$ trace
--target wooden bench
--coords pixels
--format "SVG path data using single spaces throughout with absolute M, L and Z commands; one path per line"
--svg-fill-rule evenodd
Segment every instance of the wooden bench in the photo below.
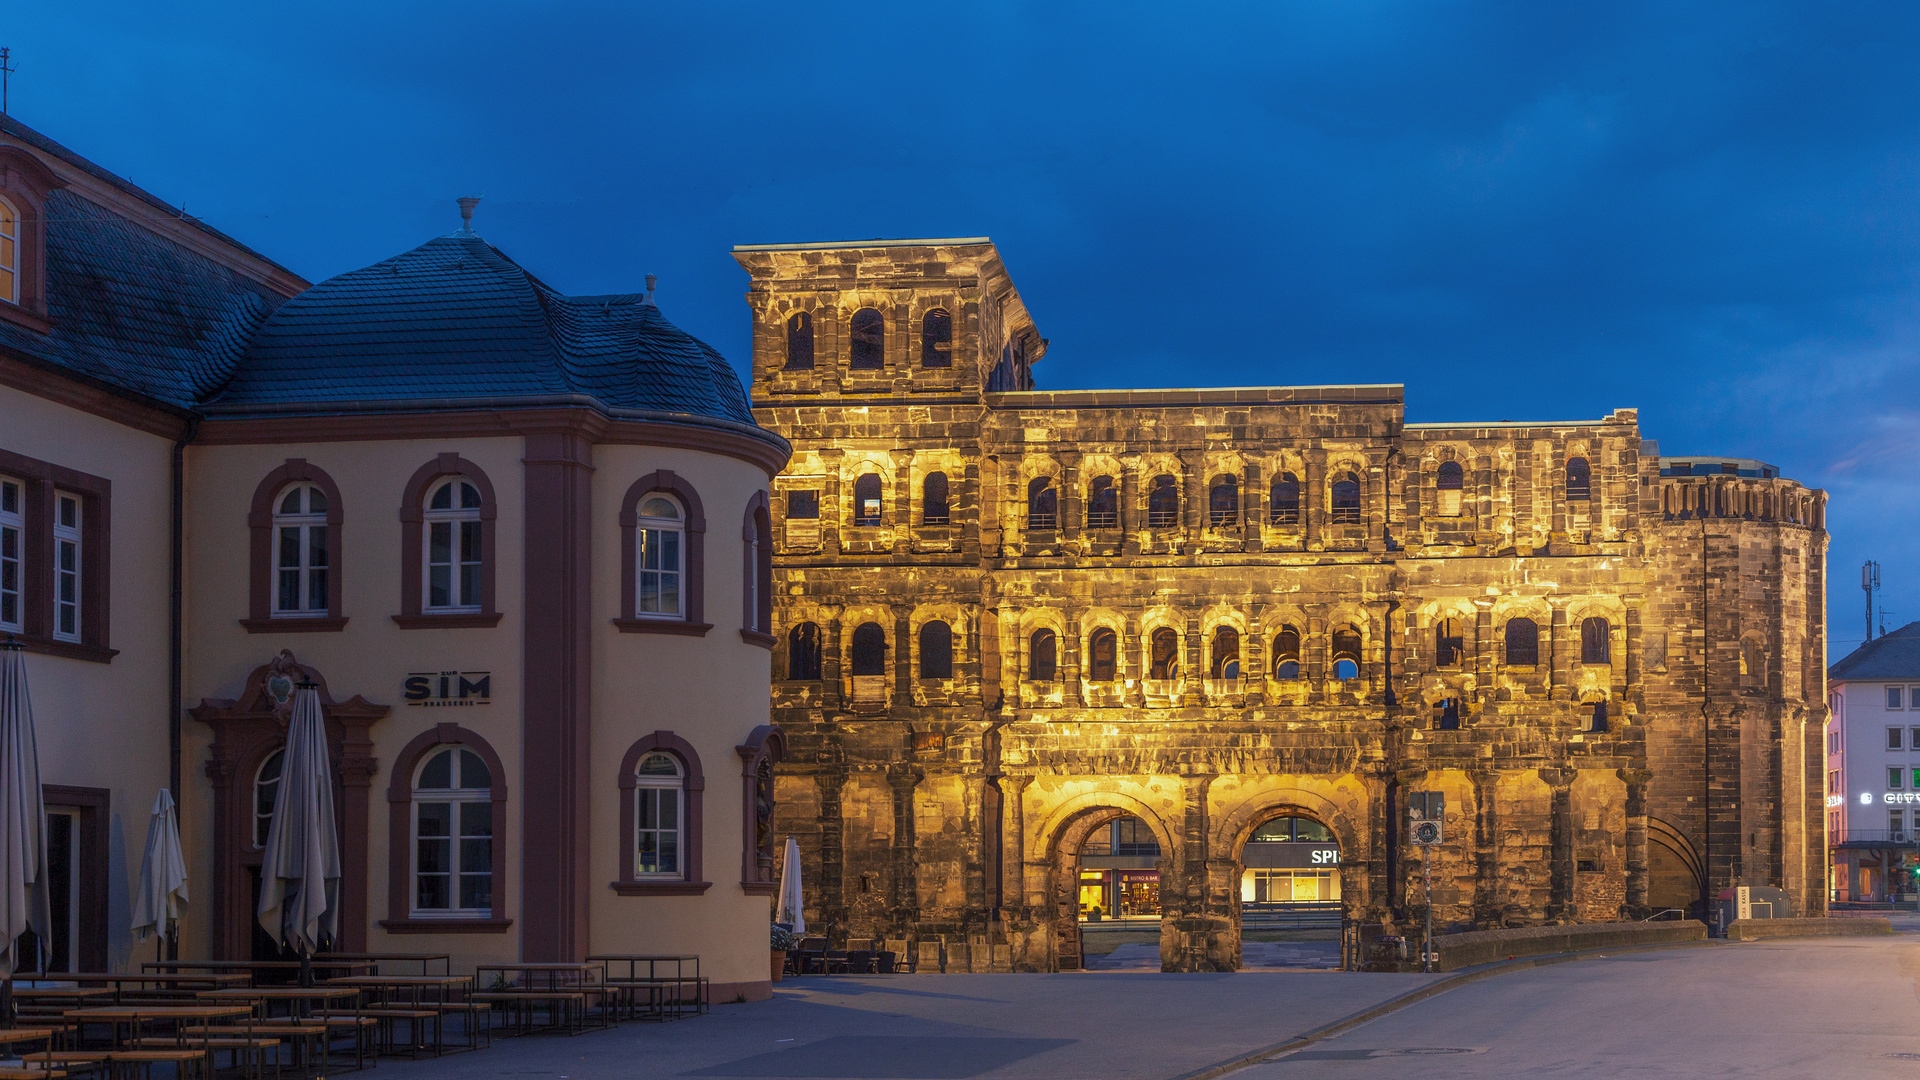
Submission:
M 203 1048 L 176 1048 L 169 1049 L 114 1050 L 107 1053 L 108 1059 L 123 1077 L 130 1077 L 137 1074 L 145 1080 L 150 1078 L 153 1064 L 171 1063 L 176 1067 L 176 1075 L 183 1080 L 189 1073 L 189 1065 L 195 1066 L 191 1072 L 211 1080 L 211 1052 Z
M 69 1075 L 64 1070 L 49 1068 L 18 1067 L 0 1066 L 0 1080 L 59 1080 Z
M 416 1055 L 419 1050 L 432 1049 L 436 1056 L 443 1052 L 442 1014 L 437 1008 L 394 1006 L 381 1006 L 354 1010 L 354 1016 L 374 1019 L 380 1022 L 384 1038 L 378 1042 L 386 1053 L 396 1053 L 398 1021 L 409 1021 L 412 1038 L 412 1049 Z M 433 1040 L 430 1047 L 425 1039 L 428 1023 L 432 1026 Z
M 234 1035 L 230 1036 L 202 1035 L 194 1030 L 179 1036 L 148 1036 L 135 1039 L 132 1045 L 138 1049 L 205 1049 L 211 1057 L 221 1050 L 230 1051 L 235 1069 L 246 1075 L 264 1078 L 267 1062 L 271 1060 L 275 1077 L 280 1075 L 280 1048 L 283 1040 L 273 1037 Z M 217 1059 L 211 1067 L 217 1073 Z

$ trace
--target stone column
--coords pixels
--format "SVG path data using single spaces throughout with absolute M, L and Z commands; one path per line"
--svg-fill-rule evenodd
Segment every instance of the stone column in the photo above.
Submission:
M 1061 453 L 1062 465 L 1062 478 L 1059 496 L 1059 524 L 1061 539 L 1066 540 L 1077 539 L 1083 526 L 1083 500 L 1080 479 L 1080 469 L 1081 455 L 1076 452 Z
M 823 707 L 830 712 L 843 707 L 844 699 L 842 676 L 842 642 L 843 624 L 840 617 L 842 609 L 837 605 L 823 606 L 823 612 L 831 613 L 822 629 L 821 675 L 822 679 Z
M 1652 914 L 1648 902 L 1649 882 L 1647 788 L 1653 773 L 1643 769 L 1620 769 L 1615 773 L 1626 785 L 1625 810 L 1625 858 L 1626 880 L 1623 918 L 1640 919 Z
M 1143 684 L 1146 674 L 1144 647 L 1138 613 L 1130 611 L 1126 613 L 1122 639 L 1122 651 L 1119 662 L 1125 687 L 1125 701 L 1128 706 L 1136 709 L 1145 707 Z
M 843 769 L 828 769 L 817 772 L 814 777 L 820 804 L 820 872 L 818 882 L 818 900 L 823 926 L 819 928 L 827 933 L 831 947 L 844 948 L 849 931 L 849 909 L 845 893 L 844 840 L 844 823 L 842 815 L 842 791 L 848 775 Z
M 1061 672 L 1065 680 L 1065 702 L 1073 706 L 1084 706 L 1081 664 L 1082 628 L 1086 609 L 1069 608 L 1065 614 L 1065 634 L 1062 642 L 1064 654 L 1062 658 Z
M 1207 674 L 1204 655 L 1204 647 L 1198 616 L 1189 616 L 1184 636 L 1185 654 L 1183 666 L 1185 676 L 1183 693 L 1179 703 L 1185 707 L 1197 707 L 1203 704 L 1202 681 Z
M 825 473 L 824 484 L 819 507 L 822 551 L 827 558 L 834 558 L 840 555 L 842 522 L 850 519 L 842 497 L 843 489 L 844 451 L 830 448 L 819 451 Z
M 1266 605 L 1256 603 L 1249 612 L 1248 632 L 1242 638 L 1242 668 L 1244 703 L 1247 708 L 1259 708 L 1265 704 L 1266 675 L 1271 665 L 1267 657 L 1268 628 L 1265 624 Z
M 1576 921 L 1574 850 L 1574 826 L 1571 807 L 1571 787 L 1577 775 L 1577 769 L 1563 767 L 1546 767 L 1538 770 L 1538 775 L 1551 789 L 1550 842 L 1550 895 L 1546 913 L 1549 923 L 1563 923 Z
M 950 490 L 950 497 L 958 495 L 957 505 L 950 503 L 950 520 L 959 523 L 963 559 L 970 564 L 979 561 L 981 548 L 981 522 L 979 509 L 980 503 L 981 479 L 980 467 L 977 461 L 969 459 L 964 468 L 962 482 L 956 492 Z
M 1241 524 L 1244 539 L 1243 550 L 1248 553 L 1257 553 L 1263 549 L 1263 539 L 1267 516 L 1268 492 L 1264 484 L 1262 467 L 1257 464 L 1248 464 L 1244 466 L 1241 482 L 1240 502 Z
M 919 918 L 916 865 L 915 789 L 924 778 L 924 771 L 916 766 L 895 764 L 887 769 L 887 779 L 892 796 L 893 810 L 889 912 L 894 933 L 885 936 L 908 938 L 914 934 Z
M 896 449 L 892 454 L 895 473 L 894 495 L 891 508 L 885 520 L 892 525 L 893 539 L 890 546 L 895 562 L 908 562 L 915 547 L 914 508 L 915 503 L 912 479 L 915 451 L 908 449 Z
M 899 604 L 888 607 L 895 619 L 895 686 L 892 705 L 896 707 L 914 706 L 914 679 L 913 664 L 915 651 L 913 647 L 911 617 L 912 609 L 909 605 Z
M 1177 456 L 1181 463 L 1182 495 L 1182 520 L 1187 555 L 1200 550 L 1204 530 L 1208 521 L 1208 492 L 1203 449 L 1181 450 Z
M 1140 501 L 1140 468 L 1138 456 L 1128 455 L 1122 461 L 1121 490 L 1119 496 L 1119 515 L 1122 534 L 1122 552 L 1125 557 L 1139 556 L 1141 547 L 1140 532 L 1144 527 L 1145 513 Z
M 1571 699 L 1571 657 L 1576 654 L 1580 646 L 1578 636 L 1570 631 L 1567 614 L 1563 604 L 1549 599 L 1552 606 L 1549 638 L 1551 650 L 1551 672 L 1549 680 L 1549 700 L 1566 701 Z
M 1501 927 L 1504 903 L 1500 894 L 1499 868 L 1497 853 L 1498 831 L 1498 772 L 1490 769 L 1475 769 L 1468 772 L 1474 799 L 1473 843 L 1476 874 L 1471 914 L 1477 929 L 1497 929 Z
M 1305 517 L 1305 533 L 1306 549 L 1310 551 L 1325 550 L 1324 533 L 1326 525 L 1328 491 L 1325 484 L 1326 470 L 1324 453 L 1316 450 L 1309 454 L 1306 461 L 1301 494 L 1302 506 Z

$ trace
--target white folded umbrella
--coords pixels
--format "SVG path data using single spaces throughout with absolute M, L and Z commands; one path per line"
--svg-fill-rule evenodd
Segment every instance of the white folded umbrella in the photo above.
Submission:
M 179 906 L 187 900 L 187 876 L 180 842 L 174 801 L 169 791 L 163 788 L 159 791 L 151 812 L 147 839 L 133 911 L 132 930 L 140 942 L 155 934 L 165 937 L 171 924 L 179 918 Z
M 337 935 L 340 862 L 334 814 L 330 760 L 323 716 L 314 683 L 301 683 L 295 692 L 280 781 L 263 856 L 258 920 L 262 928 L 306 959 Z
M 782 866 L 778 895 L 779 899 L 775 921 L 789 926 L 796 935 L 806 933 L 801 884 L 801 865 L 799 848 L 794 837 L 788 836 Z
M 17 956 L 17 938 L 30 928 L 44 944 L 50 925 L 47 891 L 45 812 L 37 760 L 37 749 L 22 646 L 9 637 L 0 647 L 0 976 L 9 976 L 24 965 L 37 969 L 37 958 Z

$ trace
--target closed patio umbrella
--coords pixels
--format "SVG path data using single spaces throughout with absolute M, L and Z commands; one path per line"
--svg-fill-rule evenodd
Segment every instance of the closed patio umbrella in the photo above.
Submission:
M 179 918 L 179 905 L 187 900 L 187 878 L 180 842 L 174 802 L 170 792 L 164 788 L 159 791 L 151 812 L 148 835 L 134 907 L 132 929 L 141 942 L 157 933 L 163 942 L 167 939 L 172 925 Z
M 304 681 L 296 688 L 283 758 L 283 767 L 263 855 L 258 919 L 261 927 L 302 957 L 301 984 L 311 985 L 310 957 L 337 934 L 340 865 L 333 804 L 331 769 L 324 722 L 315 684 Z
M 37 750 L 22 646 L 9 635 L 0 645 L 0 978 L 5 978 L 4 997 L 0 1001 L 0 1024 L 12 1023 L 12 974 L 28 961 L 37 967 L 37 958 L 18 956 L 18 937 L 30 928 L 43 944 L 50 924 L 46 880 L 46 843 L 45 812 L 37 760 Z
M 800 936 L 806 932 L 801 886 L 800 853 L 795 837 L 789 836 L 783 857 L 775 921 L 790 927 L 793 933 Z

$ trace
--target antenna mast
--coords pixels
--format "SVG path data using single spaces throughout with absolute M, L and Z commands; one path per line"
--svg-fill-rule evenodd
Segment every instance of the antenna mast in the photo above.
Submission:
M 6 47 L 0 47 L 0 115 L 6 114 L 8 110 L 9 77 L 13 69 L 9 63 L 10 49 Z
M 1866 595 L 1866 640 L 1870 642 L 1873 638 L 1874 605 L 1873 600 L 1875 591 L 1879 589 L 1881 584 L 1879 563 L 1869 560 L 1863 564 L 1861 578 L 1862 587 Z

